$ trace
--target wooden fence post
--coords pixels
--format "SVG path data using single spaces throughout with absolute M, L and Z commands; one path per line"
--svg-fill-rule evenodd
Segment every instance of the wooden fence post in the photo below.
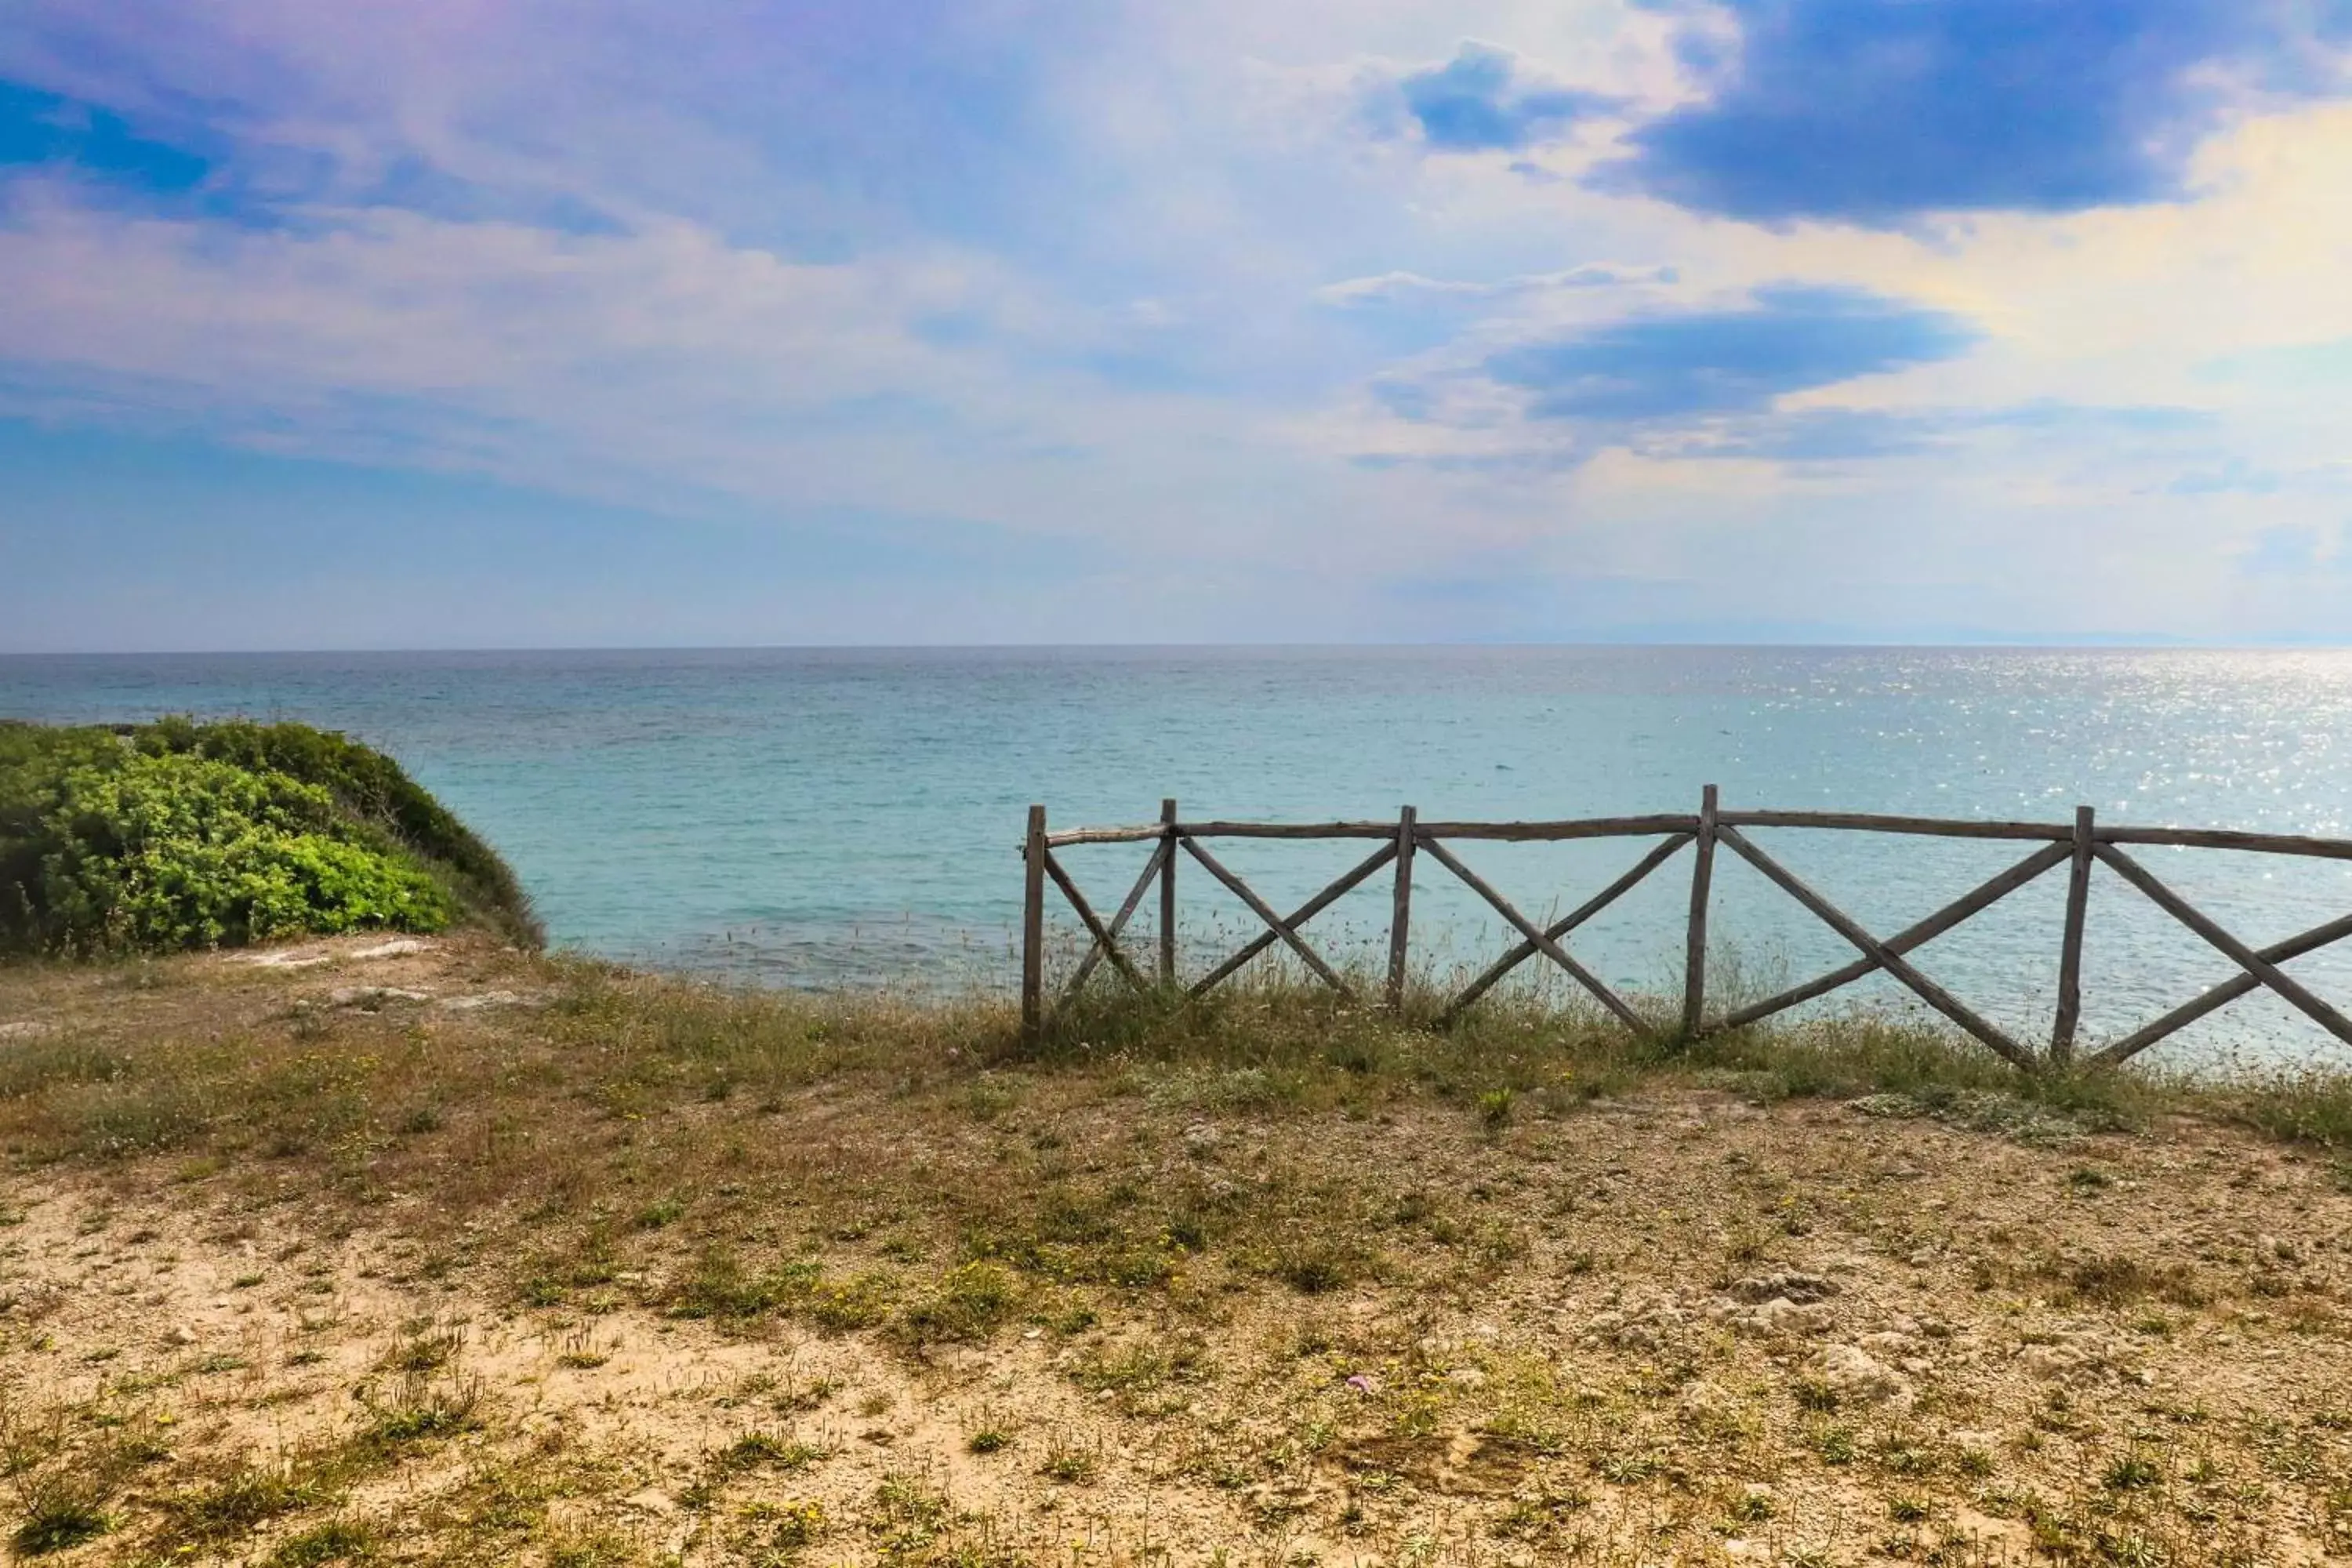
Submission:
M 2063 1068 L 2072 1062 L 2081 1005 L 2081 963 L 2090 874 L 2095 854 L 2095 810 L 2090 805 L 2077 806 L 2074 830 L 2072 868 L 2066 901 L 2056 1009 L 2049 1056 L 2052 1066 Z
M 1717 836 L 1718 789 L 1714 784 L 1704 785 L 1694 849 L 1695 858 L 1687 940 L 1685 985 L 1681 1028 L 1684 1037 L 1695 1037 L 1702 1026 L 1705 1003 L 1707 921 L 1713 858 Z
M 1409 953 L 1410 908 L 1417 818 L 1417 809 L 1409 804 L 1401 809 L 1398 827 L 1386 1000 L 1391 1012 L 1402 1007 L 1406 981 Z
M 1173 987 L 1177 977 L 1176 878 L 1178 802 L 1171 797 L 1163 799 L 1160 818 L 1163 827 L 1163 854 L 1159 889 L 1159 981 L 1163 987 Z
M 1046 807 L 1034 803 L 1029 809 L 1024 853 L 1025 879 L 1023 937 L 1022 1022 L 1024 1034 L 1033 1037 L 1041 1032 L 1044 1021 L 1043 972 L 1044 968 L 1044 901 L 1046 875 Z

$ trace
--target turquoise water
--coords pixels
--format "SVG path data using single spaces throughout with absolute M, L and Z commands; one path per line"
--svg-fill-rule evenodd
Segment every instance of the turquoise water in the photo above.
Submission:
M 1702 783 L 1720 784 L 1726 804 L 2066 820 L 2079 801 L 2111 821 L 2352 834 L 2352 653 L 2303 652 L 1622 648 L 859 650 L 0 658 L 0 715 L 122 721 L 169 710 L 292 718 L 346 731 L 389 750 L 509 856 L 559 942 L 608 955 L 791 984 L 1007 982 L 1022 881 L 1016 848 L 1028 803 L 1046 802 L 1055 826 L 1145 821 L 1173 794 L 1192 817 L 1391 817 L 1408 801 L 1429 818 L 1546 817 L 1694 809 Z M 2016 858 L 2029 847 L 1781 831 L 1758 837 L 1869 927 L 1890 933 Z M 2114 1036 L 2231 972 L 2227 962 L 2103 870 L 2093 893 L 2085 991 L 2085 1038 Z M 1921 952 L 1919 965 L 2019 1032 L 2046 1034 L 2064 878 L 2054 873 Z M 2352 867 L 2215 852 L 2147 850 L 2144 860 L 2250 942 L 2273 941 L 2352 908 Z M 1802 976 L 1852 954 L 1743 864 L 1719 859 L 1715 928 L 1751 984 Z M 1570 944 L 1595 969 L 1635 989 L 1676 987 L 1688 860 L 1677 859 Z M 1641 853 L 1641 843 L 1464 847 L 1461 854 L 1530 914 L 1571 906 Z M 1501 923 L 1427 860 L 1415 896 L 1423 954 L 1437 964 L 1478 964 L 1505 942 Z M 2170 1057 L 2336 1050 L 2284 1005 L 2254 997 L 2207 1020 Z M 1300 900 L 1365 852 L 1361 843 L 1234 843 L 1218 852 L 1278 905 Z M 1246 910 L 1188 867 L 1185 940 L 1195 963 L 1253 931 Z M 1338 958 L 1370 955 L 1387 909 L 1380 877 L 1318 922 Z M 1067 851 L 1098 905 L 1114 905 L 1144 858 L 1139 847 Z M 2296 961 L 2294 973 L 2352 1004 L 2352 949 Z

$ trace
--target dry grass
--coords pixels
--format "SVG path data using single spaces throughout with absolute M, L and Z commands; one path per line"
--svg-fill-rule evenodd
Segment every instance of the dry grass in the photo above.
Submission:
M 1853 1018 L 1678 1053 L 1532 1005 L 1495 1006 L 1448 1035 L 1272 985 L 1206 1008 L 1102 1001 L 1024 1046 L 1003 1007 L 740 996 L 462 942 L 363 960 L 364 941 L 321 945 L 311 969 L 203 958 L 110 968 L 1 968 L 0 1456 L 16 1552 L 75 1562 L 1187 1563 L 2315 1562 L 2352 1551 L 2352 1342 L 2340 1079 L 2216 1089 L 2116 1077 L 2032 1084 L 1918 1031 Z

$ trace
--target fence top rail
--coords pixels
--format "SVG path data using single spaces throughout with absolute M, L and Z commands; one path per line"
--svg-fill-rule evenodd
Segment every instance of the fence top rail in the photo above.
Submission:
M 1812 811 L 1725 810 L 1717 818 L 1722 826 L 1737 827 L 1824 829 L 1917 835 L 1958 838 L 2063 842 L 2074 838 L 2074 825 Z M 1045 835 L 1046 847 L 1151 841 L 1169 837 L 1205 838 L 1343 839 L 1394 838 L 1399 829 L 1395 820 L 1301 823 L 1204 820 L 1064 829 Z M 1699 821 L 1691 813 L 1519 822 L 1419 821 L 1413 830 L 1416 842 L 1459 839 L 1534 842 L 1614 837 L 1650 837 L 1696 832 Z M 2352 861 L 2352 839 L 2237 830 L 2098 825 L 2091 835 L 2096 843 L 2229 849 Z
M 1548 821 L 1484 823 L 1476 822 L 1423 821 L 1417 824 L 1417 837 L 1423 839 L 1452 838 L 1520 841 L 1545 841 L 1592 837 L 1662 836 L 1696 832 L 1699 821 L 1695 815 L 1686 813 Z
M 2352 860 L 2352 840 L 2233 830 L 2117 826 L 2095 828 L 2092 837 L 2099 843 L 2221 848 Z
M 2073 838 L 2073 824 L 2056 825 L 2017 821 L 1932 818 L 1875 814 L 1766 810 L 1723 811 L 1717 816 L 1720 825 L 1733 826 L 1816 828 L 1958 837 L 2056 841 Z

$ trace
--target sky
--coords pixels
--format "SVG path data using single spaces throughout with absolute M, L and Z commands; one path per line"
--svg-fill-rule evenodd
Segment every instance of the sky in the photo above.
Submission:
M 243 648 L 1091 642 L 1751 641 L 2352 643 L 2352 0 L 14 0 L 0 11 L 0 652 Z

